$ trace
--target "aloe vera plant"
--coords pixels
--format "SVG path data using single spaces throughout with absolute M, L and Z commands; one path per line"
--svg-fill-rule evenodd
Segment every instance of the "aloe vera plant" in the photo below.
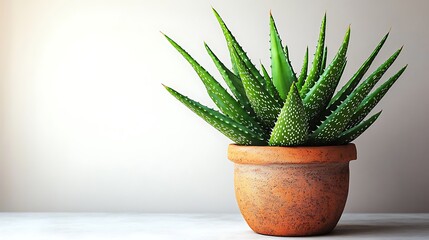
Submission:
M 168 86 L 164 86 L 172 95 L 194 112 L 234 142 L 241 145 L 301 146 L 310 145 L 337 145 L 346 144 L 354 140 L 373 124 L 380 115 L 381 111 L 365 119 L 405 70 L 405 66 L 379 87 L 371 92 L 374 87 L 401 52 L 402 47 L 398 50 L 370 75 L 360 83 L 388 37 L 389 33 L 384 36 L 368 58 L 345 85 L 335 93 L 347 63 L 347 53 L 351 31 L 349 26 L 341 45 L 328 65 L 328 49 L 325 43 L 326 13 L 323 18 L 313 61 L 309 65 L 309 51 L 306 49 L 302 66 L 298 76 L 290 61 L 288 49 L 282 42 L 273 17 L 270 13 L 270 38 L 271 76 L 262 63 L 259 71 L 255 66 L 218 13 L 212 9 L 224 35 L 231 58 L 231 68 L 227 67 L 205 43 L 205 47 L 230 91 L 226 89 L 175 41 L 165 35 L 167 39 L 192 66 L 202 81 L 210 97 L 220 111 L 205 106 L 181 94 Z

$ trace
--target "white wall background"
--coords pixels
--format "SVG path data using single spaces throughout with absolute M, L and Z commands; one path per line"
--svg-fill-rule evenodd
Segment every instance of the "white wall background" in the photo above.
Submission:
M 284 41 L 288 44 L 295 68 L 301 64 L 305 46 L 309 45 L 313 54 L 320 22 L 324 12 L 328 13 L 327 43 L 331 51 L 337 50 L 347 26 L 351 23 L 352 31 L 348 65 L 345 73 L 346 81 L 366 58 L 384 34 L 392 27 L 390 38 L 374 64 L 373 69 L 404 43 L 404 51 L 389 72 L 388 77 L 408 62 L 409 68 L 378 107 L 384 111 L 377 123 L 357 141 L 359 160 L 351 164 L 351 188 L 346 211 L 353 212 L 429 212 L 429 160 L 427 155 L 429 130 L 429 86 L 428 3 L 424 1 L 370 1 L 250 1 L 246 0 L 224 1 L 185 1 L 163 0 L 144 1 L 120 0 L 114 1 L 0 0 L 0 133 L 0 211 L 134 211 L 157 212 L 237 212 L 233 190 L 233 165 L 226 158 L 226 148 L 229 141 L 171 97 L 160 85 L 165 83 L 194 98 L 212 106 L 196 74 L 160 34 L 160 29 L 179 42 L 215 76 L 219 77 L 202 44 L 204 39 L 223 60 L 228 61 L 228 54 L 221 32 L 211 11 L 210 5 L 216 7 L 254 61 L 268 63 L 268 12 L 272 10 Z

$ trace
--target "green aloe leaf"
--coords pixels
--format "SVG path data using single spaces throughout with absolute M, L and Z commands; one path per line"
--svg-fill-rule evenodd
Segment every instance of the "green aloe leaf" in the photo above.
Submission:
M 297 81 L 296 76 L 289 61 L 287 52 L 283 50 L 282 42 L 277 30 L 273 16 L 270 13 L 270 33 L 271 55 L 271 64 L 273 83 L 279 93 L 280 97 L 285 100 L 289 91 L 290 87 L 293 83 Z
M 327 46 L 325 46 L 323 54 L 323 56 L 320 71 L 319 69 L 320 73 L 323 73 L 326 67 L 327 61 L 327 50 L 328 52 Z
M 301 98 L 304 98 L 319 78 L 320 74 L 320 70 L 323 58 L 323 54 L 325 41 L 326 21 L 326 14 L 325 14 L 321 25 L 319 37 L 317 46 L 313 61 L 311 70 L 310 71 L 300 92 Z
M 206 88 L 209 95 L 219 109 L 228 116 L 240 123 L 255 131 L 260 132 L 264 132 L 260 125 L 252 118 L 249 114 L 227 91 L 222 85 L 218 82 L 196 61 L 181 47 L 169 37 L 165 35 L 167 39 L 182 55 L 191 65 L 199 76 Z
M 217 111 L 207 107 L 189 98 L 166 86 L 164 86 L 168 92 L 181 102 L 191 110 L 203 119 L 237 144 L 246 145 L 266 145 L 267 143 L 264 137 L 260 134 L 256 133 L 249 129 L 245 126 L 222 114 Z
M 235 62 L 244 86 L 246 93 L 251 105 L 255 112 L 259 120 L 268 128 L 273 126 L 281 109 L 281 105 L 269 94 L 265 87 L 256 80 L 254 76 L 241 58 L 237 52 L 233 52 L 233 57 Z
M 382 111 L 380 111 L 368 119 L 359 123 L 359 124 L 350 129 L 347 130 L 340 134 L 338 138 L 335 140 L 333 144 L 340 145 L 346 144 L 353 141 L 354 140 L 358 137 L 372 125 L 378 118 Z
M 340 91 L 337 92 L 331 100 L 327 108 L 314 119 L 312 121 L 310 125 L 310 130 L 312 131 L 316 128 L 334 111 L 338 108 L 338 107 L 347 97 L 355 88 L 359 83 L 369 68 L 383 46 L 389 35 L 388 32 L 382 39 L 376 47 L 368 58 L 362 65 L 349 81 L 342 87 Z
M 306 141 L 308 134 L 308 123 L 306 113 L 296 85 L 293 83 L 287 96 L 287 98 L 273 129 L 271 135 L 269 142 L 269 145 L 274 146 L 291 146 L 302 145 Z
M 233 70 L 236 75 L 239 75 L 238 70 L 237 63 L 234 61 L 233 54 L 236 51 L 247 67 L 261 85 L 265 86 L 265 82 L 264 79 L 256 67 L 251 61 L 247 54 L 240 45 L 226 25 L 222 18 L 214 8 L 212 8 L 213 11 L 219 23 L 222 30 L 227 43 L 227 47 L 228 47 L 230 53 Z
M 322 122 L 322 121 L 326 119 L 328 115 L 329 115 L 334 111 L 332 111 L 328 108 L 323 110 L 312 119 L 311 118 L 310 125 L 310 131 L 314 131 Z M 338 81 L 339 81 L 344 72 L 345 68 L 347 64 L 347 60 L 345 60 L 343 66 L 342 65 L 340 72 L 339 70 Z
M 227 84 L 229 88 L 233 94 L 239 102 L 245 109 L 247 112 L 252 113 L 254 109 L 252 109 L 249 101 L 245 93 L 245 92 L 241 79 L 228 69 L 219 59 L 205 42 L 205 47 L 208 53 L 212 59 L 223 78 Z
M 399 77 L 400 77 L 407 67 L 407 65 L 406 65 L 399 71 L 393 76 L 379 87 L 376 90 L 366 97 L 358 107 L 354 114 L 351 118 L 346 129 L 351 128 L 355 126 L 363 120 L 379 102 L 393 85 Z
M 328 144 L 334 140 L 346 127 L 350 119 L 359 105 L 362 101 L 368 94 L 382 76 L 395 60 L 401 51 L 402 47 L 397 51 L 384 63 L 372 74 L 357 88 L 344 100 L 333 113 L 329 115 L 327 119 L 323 121 L 321 125 L 311 134 L 309 141 L 310 144 L 321 145 Z
M 308 48 L 307 46 L 306 51 L 304 57 L 303 63 L 299 77 L 296 84 L 299 92 L 304 84 L 305 79 L 307 78 L 308 62 Z
M 348 47 L 350 36 L 350 26 L 346 33 L 343 41 L 341 46 L 336 55 L 329 66 L 327 67 L 325 71 L 307 94 L 304 99 L 304 106 L 309 117 L 309 119 L 312 119 L 325 109 L 334 93 L 336 86 L 338 85 L 341 72 L 341 70 L 345 65 L 346 59 L 346 55 Z
M 266 84 L 265 85 L 267 90 L 273 98 L 279 102 L 279 104 L 282 104 L 283 102 L 276 89 L 274 85 L 273 84 L 272 80 L 263 64 L 261 62 L 261 67 L 262 71 L 265 81 Z
M 362 65 L 349 81 L 342 87 L 340 91 L 337 92 L 331 100 L 328 109 L 329 107 L 329 113 L 337 108 L 340 103 L 344 101 L 347 97 L 355 88 L 359 83 L 369 68 L 383 46 L 389 35 L 389 33 L 387 33 L 382 39 L 376 47 L 368 58 Z
M 338 75 L 339 77 L 340 80 L 345 70 L 345 68 L 347 64 L 347 60 L 345 60 L 342 67 L 341 68 Z

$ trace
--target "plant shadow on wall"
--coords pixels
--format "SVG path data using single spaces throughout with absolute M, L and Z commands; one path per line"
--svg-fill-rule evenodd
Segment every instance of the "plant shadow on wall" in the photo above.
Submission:
M 323 18 L 312 64 L 309 66 L 309 52 L 307 47 L 304 56 L 304 60 L 299 74 L 296 73 L 289 59 L 288 47 L 283 45 L 273 17 L 270 13 L 270 32 L 271 76 L 262 63 L 259 69 L 254 65 L 218 13 L 213 9 L 226 40 L 232 63 L 231 69 L 222 63 L 206 43 L 205 48 L 231 91 L 226 89 L 177 43 L 165 34 L 167 39 L 173 46 L 192 66 L 202 81 L 210 97 L 221 112 L 209 108 L 183 95 L 169 87 L 164 86 L 169 93 L 219 131 L 237 144 L 229 146 L 229 157 L 235 164 L 235 186 L 238 203 L 245 220 L 255 232 L 270 235 L 291 236 L 315 235 L 329 233 L 335 226 L 343 211 L 348 192 L 349 170 L 349 161 L 356 159 L 356 150 L 354 144 L 349 144 L 371 126 L 380 115 L 380 111 L 367 118 L 370 113 L 405 70 L 405 66 L 372 92 L 371 91 L 400 54 L 402 47 L 395 52 L 380 66 L 360 83 L 371 65 L 388 38 L 389 32 L 384 36 L 367 59 L 351 78 L 339 91 L 335 92 L 347 63 L 347 53 L 351 31 L 349 26 L 340 47 L 329 64 L 327 60 L 328 49 L 325 44 L 326 14 Z

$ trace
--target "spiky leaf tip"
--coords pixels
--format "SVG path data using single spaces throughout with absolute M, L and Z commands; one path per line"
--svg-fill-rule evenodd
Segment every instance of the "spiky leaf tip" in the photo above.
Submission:
M 273 16 L 272 16 L 270 12 L 270 33 L 271 55 L 271 63 L 273 83 L 279 93 L 280 97 L 285 100 L 291 85 L 297 81 L 296 76 L 289 61 L 287 52 L 283 50 L 281 39 L 277 30 Z
M 242 123 L 252 129 L 261 133 L 265 132 L 264 131 L 255 119 L 252 118 L 249 114 L 239 103 L 236 99 L 234 99 L 220 83 L 214 79 L 214 77 L 210 74 L 188 53 L 178 44 L 168 36 L 164 34 L 166 38 L 172 45 L 190 64 L 194 69 L 200 78 L 206 88 L 207 92 L 212 100 L 221 111 L 236 121 Z
M 294 82 L 291 87 L 284 105 L 281 111 L 277 121 L 272 131 L 271 136 L 269 141 L 269 145 L 274 146 L 293 146 L 300 145 L 304 144 L 307 138 L 308 134 L 308 119 L 301 99 L 298 90 Z
M 212 9 L 214 14 L 219 23 L 227 43 L 227 45 L 230 55 L 234 73 L 237 75 L 239 75 L 237 64 L 234 59 L 233 55 L 235 50 L 236 51 L 249 70 L 254 76 L 259 83 L 264 86 L 265 84 L 264 78 L 262 76 L 246 53 L 236 39 L 223 20 L 217 11 L 213 8 Z
M 163 85 L 167 91 L 191 110 L 206 121 L 208 123 L 234 142 L 241 145 L 267 145 L 266 139 L 260 134 L 254 132 L 243 125 L 224 115 L 215 110 L 211 109 L 183 95 L 171 88 L 167 86 Z
M 307 94 L 304 99 L 304 106 L 308 115 L 310 119 L 312 119 L 325 109 L 334 93 L 335 89 L 339 82 L 343 67 L 345 67 L 346 57 L 350 36 L 350 26 L 345 35 L 341 46 L 333 60 L 331 64 L 327 67 L 325 71 Z
M 389 33 L 387 33 L 378 44 L 371 54 L 370 55 L 358 70 L 352 77 L 335 95 L 331 100 L 329 104 L 329 112 L 335 110 L 341 102 L 343 102 L 347 97 L 355 88 L 359 83 L 369 68 L 381 49 L 386 41 L 389 35 Z
M 346 144 L 351 142 L 361 135 L 364 132 L 377 120 L 382 111 L 380 111 L 366 120 L 361 122 L 357 125 L 340 134 L 338 138 L 331 143 L 331 144 L 340 145 Z
M 233 94 L 246 111 L 250 113 L 253 113 L 253 109 L 251 107 L 248 99 L 245 93 L 245 92 L 241 79 L 232 72 L 223 64 L 206 43 L 204 43 L 206 49 L 226 83 Z
M 319 37 L 318 42 L 311 69 L 300 92 L 301 98 L 304 98 L 309 90 L 310 90 L 319 78 L 320 74 L 320 70 L 323 58 L 323 54 L 325 41 L 326 23 L 326 14 L 325 12 L 320 29 Z
M 357 71 L 350 79 L 332 98 L 329 103 L 327 108 L 314 119 L 310 125 L 310 129 L 313 131 L 322 122 L 334 111 L 338 108 L 338 107 L 350 94 L 354 90 L 361 80 L 369 68 L 383 46 L 389 36 L 388 32 L 381 40 L 369 56 Z
M 261 69 L 266 83 L 265 85 L 267 90 L 272 97 L 280 104 L 284 103 L 283 102 L 283 101 L 279 95 L 279 94 L 274 85 L 273 84 L 272 80 L 267 71 L 264 65 L 261 62 Z
M 300 74 L 296 84 L 299 92 L 304 84 L 305 79 L 307 78 L 308 62 L 308 48 L 307 46 L 306 51 L 304 57 L 304 58 Z
M 408 66 L 406 65 L 388 80 L 379 87 L 373 92 L 364 99 L 355 112 L 351 118 L 346 128 L 350 128 L 355 126 L 363 120 L 379 102 L 399 78 Z
M 327 144 L 331 142 L 343 131 L 344 131 L 347 125 L 354 113 L 357 108 L 362 101 L 368 94 L 382 76 L 393 63 L 398 56 L 402 49 L 402 47 L 398 50 L 386 61 L 372 74 L 347 97 L 345 101 L 341 103 L 335 111 L 334 110 L 311 135 L 309 139 L 309 143 L 315 145 L 323 145 Z

